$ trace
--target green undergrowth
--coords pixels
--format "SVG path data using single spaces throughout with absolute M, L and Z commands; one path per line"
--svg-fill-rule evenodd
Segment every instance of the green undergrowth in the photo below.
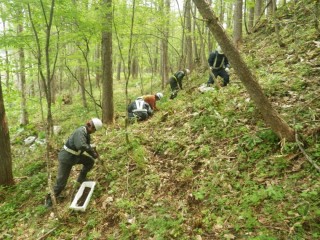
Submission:
M 48 163 L 44 145 L 39 144 L 32 148 L 24 145 L 24 138 L 34 134 L 40 139 L 45 139 L 45 129 L 41 114 L 34 112 L 38 105 L 32 105 L 30 112 L 34 117 L 32 122 L 24 127 L 18 125 L 14 98 L 10 99 L 11 108 L 7 105 L 11 136 L 15 185 L 10 187 L 0 186 L 0 239 L 56 239 L 252 239 L 320 239 L 320 194 L 319 172 L 309 163 L 307 156 L 320 166 L 319 119 L 320 102 L 316 100 L 320 90 L 318 70 L 314 61 L 320 50 L 311 42 L 318 37 L 311 24 L 295 26 L 295 33 L 299 44 L 293 40 L 292 25 L 283 21 L 281 36 L 286 46 L 279 49 L 272 28 L 262 28 L 246 38 L 243 52 L 246 60 L 273 105 L 287 123 L 297 131 L 297 135 L 303 143 L 304 155 L 296 143 L 281 142 L 271 129 L 265 125 L 257 108 L 234 72 L 231 76 L 231 83 L 228 87 L 200 94 L 197 87 L 207 80 L 207 74 L 195 69 L 176 99 L 170 101 L 168 86 L 164 92 L 165 96 L 158 104 L 159 110 L 147 122 L 130 124 L 125 130 L 125 103 L 123 95 L 124 81 L 115 82 L 116 123 L 93 135 L 93 139 L 101 156 L 88 177 L 98 182 L 86 212 L 77 212 L 69 209 L 72 194 L 76 189 L 75 180 L 80 170 L 78 166 L 72 170 L 63 198 L 58 200 L 57 211 L 44 208 L 44 199 L 48 191 L 48 169 L 53 182 L 57 169 L 57 153 L 72 130 L 96 114 L 92 102 L 85 111 L 78 96 L 74 96 L 72 105 L 63 105 L 59 99 L 53 107 L 54 123 L 62 127 L 61 133 L 50 138 L 51 150 Z M 129 98 L 142 94 L 133 82 L 129 92 Z M 288 8 L 281 13 L 284 18 L 288 18 Z M 309 61 L 296 61 L 300 57 Z

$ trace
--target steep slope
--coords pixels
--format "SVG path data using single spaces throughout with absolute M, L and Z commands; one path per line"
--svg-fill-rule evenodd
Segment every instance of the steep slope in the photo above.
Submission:
M 101 156 L 90 176 L 98 183 L 87 211 L 83 213 L 73 212 L 68 209 L 78 168 L 73 171 L 65 194 L 67 198 L 59 202 L 57 212 L 45 209 L 42 204 L 46 189 L 46 169 L 42 157 L 44 153 L 28 151 L 29 160 L 23 159 L 17 162 L 21 171 L 15 188 L 0 188 L 0 218 L 7 220 L 0 224 L 0 238 L 9 239 L 199 239 L 318 239 L 320 235 L 319 172 L 308 162 L 296 143 L 281 143 L 274 133 L 263 123 L 258 112 L 235 73 L 231 77 L 231 84 L 226 88 L 201 94 L 196 88 L 207 80 L 208 74 L 197 68 L 185 88 L 174 101 L 165 98 L 158 104 L 160 109 L 148 122 L 130 125 L 127 132 L 123 128 L 123 119 L 119 118 L 116 126 L 107 129 L 107 134 L 97 134 L 94 138 Z M 285 9 L 279 9 L 281 37 L 286 47 L 278 47 L 272 23 L 262 22 L 254 33 L 246 37 L 242 51 L 248 64 L 256 75 L 265 92 L 286 121 L 296 129 L 304 143 L 303 147 L 307 155 L 319 165 L 320 148 L 319 137 L 320 130 L 319 71 L 319 34 L 314 26 L 313 4 L 311 0 L 307 4 L 295 6 L 301 10 L 295 12 L 292 3 Z M 62 110 L 60 122 L 65 122 L 65 129 L 72 129 L 75 123 L 68 121 L 73 113 L 84 114 L 79 107 L 73 105 Z M 14 154 L 26 154 L 22 147 L 15 146 Z M 61 137 L 52 144 L 57 151 L 60 147 Z M 124 142 L 128 133 L 130 144 Z M 56 158 L 56 152 L 52 152 L 52 161 Z M 52 172 L 56 170 L 56 160 Z

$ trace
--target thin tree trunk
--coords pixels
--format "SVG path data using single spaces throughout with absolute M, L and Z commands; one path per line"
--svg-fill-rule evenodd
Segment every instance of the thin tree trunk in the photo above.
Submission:
M 277 134 L 279 138 L 288 140 L 289 141 L 295 141 L 295 135 L 294 131 L 281 117 L 278 113 L 272 106 L 270 102 L 264 94 L 254 75 L 253 75 L 237 50 L 218 21 L 218 19 L 211 9 L 209 5 L 203 0 L 193 0 L 202 16 L 207 22 L 208 26 L 210 30 L 214 35 L 217 41 L 228 58 L 231 64 L 234 68 L 240 79 L 246 88 L 251 97 L 255 103 L 267 125 L 269 125 L 273 131 Z
M 20 82 L 19 80 L 21 95 L 21 100 L 20 104 L 21 110 L 20 108 L 21 113 L 20 118 L 20 124 L 23 125 L 27 125 L 29 121 L 28 120 L 28 115 L 26 103 L 26 74 L 25 69 L 26 71 L 25 58 L 25 53 L 23 47 L 20 47 L 19 50 L 19 76 Z M 18 24 L 18 35 L 22 36 L 24 30 L 23 27 L 23 20 L 20 20 L 22 21 Z M 19 16 L 23 19 L 23 10 L 21 10 L 21 15 Z
M 102 72 L 101 65 L 99 65 L 95 67 L 96 85 L 100 90 L 100 84 L 102 76 Z M 99 62 L 101 59 L 101 46 L 99 43 L 96 48 L 95 55 L 95 62 Z
M 160 71 L 159 70 L 158 64 L 159 48 L 159 40 L 157 39 L 155 39 L 155 54 L 153 62 L 154 66 L 155 73 L 156 72 Z
M 117 80 L 119 80 L 120 82 L 121 76 L 121 61 L 119 61 L 117 65 Z
M 85 72 L 84 68 L 80 66 L 79 68 L 79 77 L 81 92 L 83 107 L 86 108 L 88 107 L 86 98 L 85 83 Z M 80 63 L 78 64 L 80 65 Z
M 153 92 L 153 81 L 155 70 L 155 68 L 153 64 L 152 65 L 153 61 L 152 55 L 150 49 L 146 43 L 144 42 L 145 47 L 147 51 L 148 55 L 149 62 L 151 66 L 151 73 L 150 88 L 150 92 Z
M 196 31 L 197 26 L 196 25 L 196 21 L 193 21 L 192 24 L 192 29 L 193 35 L 192 33 L 193 39 L 193 50 L 194 60 L 193 65 L 194 63 L 198 64 L 200 63 L 200 59 L 198 45 L 196 34 L 195 34 L 197 30 Z M 193 18 L 196 18 L 195 14 L 196 14 L 197 10 L 196 12 L 196 7 L 197 6 L 193 5 L 192 14 Z
M 102 34 L 102 55 L 101 53 L 102 59 L 102 84 L 103 88 L 102 99 L 102 113 L 103 117 L 102 118 L 104 123 L 109 124 L 114 124 L 114 113 L 113 92 L 113 88 L 112 53 L 112 29 L 113 15 L 111 10 L 112 8 L 112 0 L 104 0 L 105 7 L 106 11 L 105 20 L 105 28 Z
M 200 27 L 200 25 L 197 20 L 196 22 L 197 17 L 196 15 L 197 11 L 196 6 L 194 6 L 194 10 L 192 12 L 193 17 L 194 21 L 193 20 L 194 26 L 194 34 L 197 30 L 198 34 L 199 42 L 199 51 L 197 48 L 196 41 L 194 40 L 195 59 L 200 62 L 197 63 L 201 66 L 206 64 L 206 59 L 205 46 L 204 42 L 205 42 L 202 25 Z
M 169 69 L 168 65 L 168 47 L 169 29 L 169 20 L 167 17 L 166 23 L 164 27 L 164 37 L 161 41 L 162 49 L 161 47 L 162 52 L 161 57 L 162 55 L 161 61 L 162 59 L 162 75 L 161 73 L 162 79 L 162 91 L 165 87 L 166 81 L 167 81 L 169 76 L 168 69 Z M 166 0 L 164 4 L 163 9 L 164 16 L 168 16 L 169 15 L 170 7 L 170 0 Z
M 249 7 L 248 13 L 249 11 L 248 22 L 248 31 L 251 32 L 252 28 L 253 30 L 254 20 L 254 7 Z
M 137 79 L 138 77 L 138 72 L 139 66 L 138 68 L 139 63 L 138 62 L 138 58 L 135 56 L 134 55 L 132 62 L 131 68 L 132 76 L 133 79 Z
M 192 40 L 191 36 L 192 32 L 191 25 L 191 0 L 186 0 L 185 11 L 185 26 L 186 30 L 185 41 L 185 52 L 184 50 L 186 57 L 186 65 L 187 67 L 192 69 L 193 62 L 192 59 L 193 59 L 192 52 L 193 47 L 192 46 Z
M 20 48 L 19 52 L 20 70 L 20 81 L 21 101 L 21 107 L 20 124 L 22 125 L 26 125 L 29 123 L 28 116 L 27 108 L 26 103 L 26 79 L 25 68 L 26 70 L 25 64 L 25 60 L 24 49 L 22 48 Z M 22 27 L 21 24 L 19 28 Z M 21 30 L 20 28 L 19 32 Z
M 314 9 L 315 15 L 315 29 L 316 29 L 318 33 L 318 37 L 320 37 L 319 34 L 320 36 L 320 28 L 319 24 L 320 8 L 320 0 L 317 0 L 315 4 L 315 11 Z
M 9 56 L 8 51 L 6 46 L 5 49 L 5 59 L 6 67 L 5 66 L 6 73 L 6 85 L 7 91 L 8 93 L 10 89 L 9 82 L 10 78 L 9 63 Z M 3 21 L 3 36 L 5 40 L 6 37 L 6 27 L 4 19 Z
M 277 18 L 276 9 L 277 9 L 276 0 L 272 0 L 272 4 L 273 8 L 272 14 L 275 28 L 276 36 L 277 36 L 277 40 L 279 47 L 283 47 L 285 46 L 281 39 L 280 32 L 280 28 L 279 19 Z

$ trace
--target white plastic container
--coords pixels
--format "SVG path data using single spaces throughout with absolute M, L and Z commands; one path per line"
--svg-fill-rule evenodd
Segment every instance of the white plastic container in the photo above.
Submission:
M 87 182 L 83 182 L 80 187 L 71 204 L 70 208 L 79 211 L 85 211 L 91 198 L 96 182 L 94 181 L 85 181 Z M 85 200 L 79 199 L 82 197 L 84 192 L 85 188 L 90 188 L 90 190 L 85 199 Z M 83 202 L 83 204 L 79 204 L 79 201 Z

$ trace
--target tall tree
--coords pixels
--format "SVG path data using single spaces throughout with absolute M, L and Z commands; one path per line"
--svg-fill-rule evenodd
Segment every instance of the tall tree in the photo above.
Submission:
M 320 28 L 319 23 L 320 7 L 320 0 L 317 0 L 315 4 L 314 14 L 315 16 L 315 29 L 317 30 L 318 34 L 319 37 L 320 33 Z
M 3 98 L 2 87 L 1 78 L 1 74 L 0 76 L 0 144 L 1 148 L 0 155 L 0 185 L 10 185 L 14 184 L 14 181 L 12 171 L 12 160 L 10 142 L 10 138 L 7 120 L 5 110 Z
M 277 38 L 278 45 L 281 47 L 284 47 L 285 46 L 281 39 L 280 32 L 280 27 L 279 20 L 277 16 L 277 5 L 276 0 L 271 0 L 272 2 L 272 7 L 273 7 L 272 11 L 272 15 L 275 28 L 275 31 Z
M 52 104 L 52 96 L 51 89 L 58 53 L 58 45 L 57 47 L 57 51 L 55 51 L 51 44 L 51 34 L 53 22 L 55 5 L 55 0 L 51 0 L 51 4 L 45 5 L 42 0 L 40 0 L 42 13 L 42 16 L 44 20 L 45 32 L 45 38 L 44 49 L 42 49 L 42 44 L 37 27 L 36 22 L 33 17 L 31 9 L 30 4 L 28 4 L 28 9 L 29 19 L 31 23 L 34 34 L 35 39 L 37 48 L 36 56 L 38 64 L 38 69 L 42 82 L 47 102 L 47 134 L 48 138 L 52 133 L 53 129 Z M 53 52 L 54 57 L 50 56 Z M 58 38 L 60 33 L 57 33 Z M 43 60 L 43 55 L 45 56 Z M 49 152 L 46 153 L 49 154 Z
M 112 59 L 112 25 L 113 21 L 112 0 L 104 0 L 105 12 L 105 20 L 104 29 L 102 35 L 102 55 L 101 53 L 102 59 L 102 84 L 103 88 L 102 105 L 102 113 L 103 117 L 102 118 L 104 123 L 111 124 L 114 122 L 114 115 L 113 92 L 113 82 Z
M 234 17 L 233 34 L 233 40 L 236 47 L 239 48 L 242 44 L 242 14 L 243 0 L 237 0 L 235 3 L 234 13 Z
M 25 56 L 25 51 L 23 47 L 20 47 L 19 52 L 19 56 L 20 70 L 19 72 L 20 78 L 19 84 L 20 82 L 21 100 L 21 108 L 20 123 L 21 125 L 25 125 L 28 124 L 29 120 L 28 119 L 28 115 L 26 103 L 26 75 Z M 23 24 L 21 23 L 19 23 L 18 28 L 18 35 L 22 36 L 23 32 Z M 20 14 L 23 14 L 24 11 L 20 11 L 23 12 Z M 21 19 L 24 19 L 22 16 Z
M 184 12 L 185 10 L 185 26 L 186 30 L 185 39 L 186 37 L 185 44 L 185 52 L 184 50 L 186 57 L 186 64 L 185 64 L 188 68 L 192 68 L 193 62 L 193 54 L 192 49 L 193 49 L 192 45 L 192 41 L 191 18 L 191 0 L 186 0 L 185 5 Z
M 10 89 L 9 82 L 10 78 L 9 63 L 9 55 L 8 50 L 6 45 L 4 46 L 5 56 L 5 64 L 6 68 L 5 66 L 6 74 L 6 83 L 7 91 L 11 90 Z M 6 39 L 6 20 L 5 18 L 3 19 L 2 17 L 2 26 L 3 38 Z M 3 11 L 2 7 L 3 7 L 1 4 L 1 8 L 0 11 L 1 9 L 0 13 L 1 12 Z
M 257 24 L 260 18 L 260 16 L 262 13 L 263 0 L 255 0 L 254 11 L 254 22 L 255 20 L 254 25 L 256 25 Z
M 83 107 L 86 108 L 88 107 L 86 96 L 85 78 L 85 70 L 83 66 L 82 67 L 79 60 L 79 65 L 80 67 L 78 68 L 79 74 L 78 73 L 79 77 L 79 82 L 80 88 L 82 99 Z M 92 93 L 89 94 L 92 96 Z
M 162 80 L 162 89 L 164 89 L 165 85 L 166 82 L 169 76 L 169 70 L 168 64 L 169 66 L 168 49 L 169 29 L 170 22 L 168 15 L 169 17 L 170 7 L 170 0 L 164 0 L 160 1 L 162 2 L 161 8 L 162 8 L 164 16 L 166 16 L 164 22 L 165 22 L 163 26 L 163 37 L 161 41 L 161 70 Z
M 294 130 L 284 121 L 276 110 L 272 106 L 270 102 L 264 94 L 254 75 L 253 75 L 248 67 L 242 58 L 239 52 L 234 45 L 227 35 L 222 26 L 219 24 L 218 19 L 205 0 L 193 0 L 203 18 L 206 19 L 209 28 L 212 33 L 215 37 L 217 41 L 228 58 L 231 64 L 234 68 L 240 79 L 246 88 L 251 97 L 255 103 L 263 118 L 266 124 L 270 126 L 271 128 L 278 136 L 281 140 L 295 141 L 295 137 Z

